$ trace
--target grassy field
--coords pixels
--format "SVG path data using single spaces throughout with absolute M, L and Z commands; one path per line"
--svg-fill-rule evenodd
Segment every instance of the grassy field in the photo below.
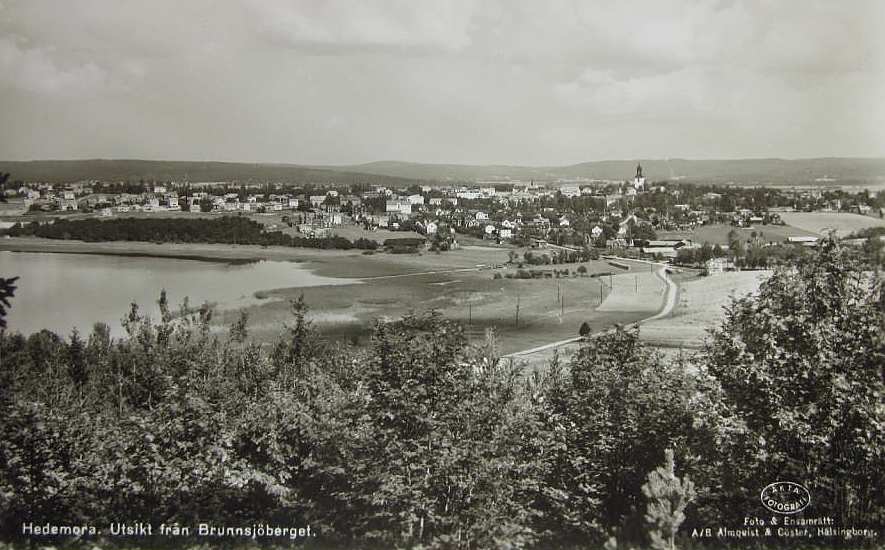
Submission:
M 724 318 L 724 306 L 734 297 L 740 297 L 756 291 L 760 283 L 771 273 L 767 271 L 744 271 L 742 272 L 731 272 L 718 276 L 700 278 L 683 283 L 680 287 L 678 306 L 670 316 L 643 324 L 640 330 L 642 340 L 655 346 L 675 348 L 699 348 L 706 336 L 707 328 L 716 325 Z
M 354 285 L 280 289 L 264 293 L 268 302 L 248 308 L 253 335 L 263 340 L 272 339 L 291 318 L 288 301 L 303 293 L 316 327 L 329 338 L 349 342 L 366 343 L 373 319 L 397 318 L 411 311 L 435 310 L 464 324 L 472 340 L 483 340 L 487 328 L 496 329 L 502 353 L 508 353 L 575 336 L 582 322 L 588 321 L 594 330 L 606 328 L 617 322 L 629 322 L 647 315 L 641 312 L 593 311 L 608 292 L 607 286 L 599 284 L 599 278 L 581 277 L 554 279 L 493 279 L 493 272 L 502 270 L 478 270 L 408 275 L 379 276 Z M 607 264 L 601 261 L 584 263 L 591 273 L 605 271 Z M 219 317 L 219 323 L 228 324 L 235 318 L 235 312 L 228 312 Z
M 785 242 L 790 236 L 816 236 L 816 233 L 802 228 L 789 225 L 764 225 L 742 228 L 721 224 L 697 227 L 689 231 L 680 231 L 662 232 L 658 235 L 660 239 L 679 239 L 686 238 L 697 244 L 708 243 L 712 245 L 720 244 L 724 246 L 728 244 L 728 235 L 733 229 L 739 235 L 740 239 L 745 240 L 749 239 L 752 233 L 763 234 L 763 242 Z
M 885 220 L 880 218 L 850 213 L 824 212 L 794 212 L 790 213 L 782 213 L 781 217 L 785 223 L 817 235 L 824 235 L 830 230 L 835 230 L 838 236 L 843 237 L 860 229 L 885 226 Z
M 666 288 L 662 280 L 656 275 L 649 271 L 640 271 L 635 273 L 621 274 L 602 278 L 606 283 L 611 280 L 611 289 L 604 301 L 597 309 L 601 312 L 639 312 L 649 314 L 653 314 L 660 310 L 664 297 Z

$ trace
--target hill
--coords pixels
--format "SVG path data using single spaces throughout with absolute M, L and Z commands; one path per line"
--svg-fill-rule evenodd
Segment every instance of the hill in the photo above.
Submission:
M 357 183 L 378 184 L 396 187 L 407 187 L 417 181 L 393 175 L 357 173 L 329 168 L 286 164 L 273 164 L 185 161 L 123 160 L 89 159 L 79 160 L 0 161 L 0 171 L 11 173 L 14 180 L 25 181 L 68 182 L 93 180 L 110 181 L 136 181 L 143 180 L 203 182 L 227 181 L 260 183 L 267 182 L 278 182 L 304 184 Z
M 529 167 L 525 166 L 491 165 L 426 164 L 386 161 L 342 167 L 336 169 L 417 179 L 464 181 L 505 179 L 545 181 L 582 178 L 621 181 L 633 178 L 637 161 L 642 163 L 644 175 L 651 181 L 674 179 L 701 183 L 787 185 L 834 185 L 885 184 L 885 158 L 819 158 L 815 159 L 763 159 L 707 160 L 667 159 L 612 160 L 589 162 L 566 166 Z
M 519 180 L 542 182 L 585 179 L 624 181 L 633 177 L 637 160 L 612 160 L 589 162 L 566 166 L 538 166 L 435 164 L 383 161 L 363 164 L 335 166 L 185 161 L 118 160 L 74 160 L 0 161 L 0 171 L 12 173 L 15 180 L 58 182 L 89 180 L 118 181 L 158 180 L 191 181 L 282 182 L 304 184 L 355 183 L 378 184 L 401 188 L 418 183 L 433 183 Z M 639 159 L 649 181 L 675 180 L 696 183 L 752 185 L 844 186 L 849 185 L 885 185 L 885 158 L 820 158 L 816 159 L 748 159 L 729 160 Z

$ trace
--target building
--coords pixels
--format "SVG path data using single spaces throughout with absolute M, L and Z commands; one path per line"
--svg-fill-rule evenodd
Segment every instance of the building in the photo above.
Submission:
M 386 212 L 389 213 L 412 214 L 412 203 L 408 200 L 387 200 L 386 203 Z
M 646 179 L 643 177 L 641 164 L 637 164 L 636 174 L 633 181 L 633 186 L 636 190 L 640 190 L 644 189 Z

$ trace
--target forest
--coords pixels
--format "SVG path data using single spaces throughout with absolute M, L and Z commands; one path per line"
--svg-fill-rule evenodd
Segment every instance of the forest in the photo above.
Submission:
M 668 357 L 643 345 L 636 329 L 618 328 L 586 339 L 578 353 L 533 370 L 500 355 L 492 331 L 481 345 L 469 345 L 464 327 L 431 311 L 375 322 L 369 348 L 336 347 L 318 338 L 303 300 L 292 301 L 292 318 L 272 346 L 251 341 L 247 316 L 241 316 L 223 337 L 210 330 L 211 307 L 172 306 L 160 295 L 160 319 L 145 318 L 134 303 L 123 319 L 126 336 L 112 339 L 107 326 L 97 324 L 90 334 L 57 335 L 46 330 L 29 335 L 0 331 L 0 518 L 0 539 L 24 545 L 22 522 L 77 525 L 146 520 L 156 524 L 277 525 L 310 526 L 313 536 L 298 543 L 308 548 L 455 548 L 459 549 L 759 547 L 757 541 L 692 537 L 707 527 L 741 528 L 749 517 L 772 517 L 759 500 L 760 490 L 777 480 L 803 484 L 812 496 L 803 517 L 830 517 L 838 528 L 874 528 L 876 536 L 865 538 L 766 538 L 764 547 L 881 547 L 885 517 L 885 297 L 881 275 L 863 270 L 836 240 L 828 240 L 792 265 L 778 268 L 757 294 L 733 301 L 699 354 Z M 196 547 L 207 539 L 44 538 L 40 545 Z M 252 544 L 232 539 L 234 548 Z
M 339 236 L 317 237 L 290 236 L 278 231 L 268 231 L 262 224 L 250 219 L 234 216 L 224 216 L 210 219 L 202 218 L 187 219 L 177 218 L 121 218 L 109 220 L 90 219 L 74 220 L 59 219 L 50 224 L 41 224 L 34 222 L 24 225 L 17 224 L 1 233 L 12 237 L 31 236 L 53 239 L 80 240 L 87 242 L 126 241 L 176 243 L 207 243 L 240 244 L 270 246 L 277 245 L 327 249 L 376 249 L 379 245 L 373 240 L 362 238 L 352 241 Z

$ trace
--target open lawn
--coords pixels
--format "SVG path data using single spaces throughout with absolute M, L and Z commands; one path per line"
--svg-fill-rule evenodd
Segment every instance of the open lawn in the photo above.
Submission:
M 885 227 L 885 220 L 875 217 L 849 213 L 825 212 L 793 212 L 789 213 L 781 213 L 782 220 L 790 225 L 813 233 L 817 235 L 824 235 L 831 230 L 835 230 L 838 236 L 843 237 L 858 230 L 871 227 Z
M 337 235 L 348 239 L 354 241 L 360 238 L 366 238 L 381 243 L 388 239 L 407 238 L 424 238 L 424 236 L 412 231 L 393 231 L 381 229 L 373 230 L 364 230 L 361 226 L 351 225 L 343 225 L 329 228 L 328 233 Z
M 724 306 L 734 297 L 739 297 L 755 292 L 763 280 L 769 275 L 771 271 L 743 271 L 727 273 L 719 276 L 704 277 L 686 282 L 680 286 L 678 303 L 672 315 L 643 324 L 640 329 L 641 340 L 656 346 L 682 348 L 699 348 L 707 335 L 706 329 L 721 322 L 724 317 Z
M 741 240 L 746 240 L 750 238 L 752 233 L 761 234 L 764 242 L 786 242 L 789 236 L 817 236 L 814 232 L 801 228 L 788 225 L 762 225 L 744 228 L 721 224 L 696 227 L 689 231 L 680 231 L 660 232 L 657 236 L 661 239 L 679 239 L 686 238 L 697 244 L 707 243 L 714 245 L 718 244 L 724 246 L 728 244 L 728 234 L 733 230 L 737 232 Z

